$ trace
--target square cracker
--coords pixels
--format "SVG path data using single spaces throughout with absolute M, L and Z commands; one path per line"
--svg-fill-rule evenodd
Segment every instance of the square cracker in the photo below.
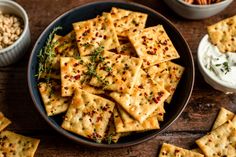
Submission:
M 66 97 L 62 97 L 61 94 L 61 85 L 58 83 L 54 81 L 52 82 L 40 82 L 38 85 L 39 90 L 46 110 L 48 116 L 51 116 L 56 115 L 62 113 L 66 111 L 68 107 L 70 102 L 70 98 Z
M 144 68 L 146 68 L 156 64 L 174 59 L 179 58 L 179 54 L 178 53 L 167 34 L 164 29 L 162 25 L 158 25 L 156 26 L 147 28 L 140 30 L 136 29 L 129 33 L 128 37 L 129 39 L 136 51 L 138 56 L 144 60 L 143 65 Z
M 113 109 L 115 104 L 111 101 L 101 97 L 94 95 L 82 90 L 78 89 L 76 89 L 71 103 L 67 112 L 65 116 L 65 118 L 62 124 L 62 128 L 69 131 L 96 141 L 97 142 L 101 142 L 105 135 L 105 132 L 107 128 L 109 121 L 110 118 L 113 112 Z
M 103 46 L 105 50 L 110 50 L 115 48 L 120 45 L 119 44 L 119 43 L 116 33 L 111 17 L 112 16 L 108 13 L 104 13 L 103 15 L 87 21 L 78 22 L 73 24 L 74 29 L 76 34 L 76 38 L 79 51 L 81 56 L 91 55 L 92 52 L 97 48 L 101 46 Z
M 146 118 L 150 116 L 160 105 L 162 105 L 169 95 L 169 94 L 165 89 L 155 82 L 142 70 L 140 72 L 140 79 L 137 79 L 137 81 L 133 89 L 132 93 L 128 94 L 115 92 L 110 93 L 110 95 L 117 103 L 121 105 L 123 109 L 135 119 L 139 121 L 140 123 L 144 122 Z
M 150 67 L 146 69 L 145 70 L 152 79 L 164 87 L 170 94 L 170 95 L 166 101 L 168 103 L 170 103 L 175 91 L 180 80 L 184 71 L 184 67 L 169 61 L 167 61 Z
M 104 139 L 108 144 L 111 144 L 111 142 L 117 143 L 119 139 L 122 135 L 122 133 L 117 133 L 115 127 L 114 120 L 114 116 L 111 116 L 111 117 L 108 124 Z
M 236 128 L 234 124 L 230 121 L 227 121 L 227 122 L 217 128 L 201 138 L 196 141 L 196 142 L 199 147 L 203 152 L 206 156 L 210 156 L 223 157 L 225 156 L 230 157 L 236 156 L 236 148 L 235 150 L 236 144 Z
M 163 143 L 163 144 L 160 151 L 159 156 L 160 157 L 203 157 L 205 156 L 199 153 L 195 152 L 185 149 L 172 145 L 171 144 Z
M 103 87 L 103 89 L 107 90 L 120 92 L 125 93 L 130 93 L 136 81 L 136 79 L 138 75 L 141 68 L 142 62 L 142 60 L 138 58 L 132 57 L 125 55 L 121 55 L 106 51 L 102 52 L 102 56 L 104 59 L 103 61 L 99 63 L 96 69 L 96 71 L 97 77 L 93 77 L 90 82 L 91 85 L 99 87 Z
M 163 103 L 159 106 L 158 107 L 150 116 L 151 117 L 155 117 L 153 116 L 157 117 L 158 122 L 159 121 L 163 121 L 164 119 L 165 110 L 164 107 L 164 103 Z
M 218 47 L 218 49 L 222 52 L 236 52 L 236 14 L 235 16 L 228 18 L 217 23 L 207 27 L 208 32 L 210 39 L 211 42 Z
M 216 119 L 212 128 L 212 130 L 213 130 L 220 126 L 229 120 L 232 120 L 234 117 L 234 113 L 222 107 L 221 108 Z
M 116 31 L 118 36 L 123 36 L 123 37 L 127 36 L 129 31 L 133 29 L 143 29 L 145 26 L 148 15 L 143 13 L 137 12 L 132 11 L 118 8 L 113 7 L 111 10 L 111 15 L 115 28 Z
M 121 133 L 125 132 L 140 131 L 145 131 L 149 130 L 158 129 L 160 128 L 159 125 L 158 121 L 156 117 L 151 117 L 146 119 L 143 123 L 139 123 L 138 121 L 134 119 L 127 113 L 122 109 L 120 108 L 118 108 L 118 111 L 115 107 L 113 114 L 114 112 L 114 120 L 116 131 L 116 132 Z
M 65 36 L 62 36 L 64 37 L 55 34 L 53 39 L 52 42 L 54 54 L 50 62 L 49 63 L 48 67 L 51 67 L 51 69 L 50 73 L 43 73 L 41 74 L 41 78 L 50 78 L 60 80 L 60 57 L 73 57 L 77 58 L 79 56 L 79 52 L 77 46 L 75 38 L 75 33 L 76 32 L 72 31 Z
M 127 43 L 123 44 L 118 47 L 117 48 L 117 53 L 119 54 L 126 55 L 134 57 L 138 57 L 137 56 L 136 52 L 131 43 Z
M 79 55 L 79 50 L 78 50 L 76 41 L 75 37 L 75 33 L 76 32 L 72 31 L 65 36 L 61 37 L 56 41 L 55 52 L 55 57 L 53 57 L 52 65 L 53 69 L 60 69 L 60 57 L 73 57 L 77 58 Z
M 95 94 L 102 94 L 103 92 L 104 91 L 100 89 L 96 89 L 96 88 L 89 85 L 88 83 L 90 79 L 90 77 L 91 76 L 87 75 L 88 69 L 89 63 L 90 65 L 90 58 L 88 57 L 82 57 L 78 59 L 76 59 L 72 57 L 61 57 L 61 63 L 60 61 L 61 71 L 61 84 L 62 96 L 72 96 L 73 92 L 74 92 L 75 88 L 80 88 L 87 91 L 87 92 Z
M 4 116 L 2 112 L 0 112 L 0 131 L 1 131 L 6 128 L 10 123 L 11 125 L 11 121 L 7 118 Z
M 36 151 L 39 144 L 40 140 L 28 137 L 23 136 L 9 131 L 4 131 L 0 133 L 0 156 L 15 157 L 13 156 L 20 157 L 33 157 Z

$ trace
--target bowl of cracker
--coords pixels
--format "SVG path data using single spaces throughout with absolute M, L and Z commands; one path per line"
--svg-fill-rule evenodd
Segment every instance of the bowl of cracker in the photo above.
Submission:
M 207 18 L 217 14 L 224 10 L 228 5 L 234 1 L 232 0 L 164 0 L 165 3 L 174 11 L 179 15 L 187 19 L 198 20 Z
M 91 3 L 72 9 L 55 19 L 42 33 L 35 44 L 30 57 L 28 67 L 28 86 L 33 101 L 38 111 L 51 127 L 63 135 L 76 142 L 94 147 L 115 148 L 135 145 L 155 137 L 171 125 L 179 116 L 187 104 L 192 92 L 194 81 L 194 62 L 188 45 L 181 34 L 169 20 L 155 11 L 142 5 L 130 2 L 106 2 Z

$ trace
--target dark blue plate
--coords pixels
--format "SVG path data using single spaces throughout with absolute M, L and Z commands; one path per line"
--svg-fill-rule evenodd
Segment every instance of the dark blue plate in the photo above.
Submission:
M 28 68 L 28 84 L 31 96 L 34 103 L 37 109 L 45 120 L 56 130 L 62 134 L 70 139 L 78 142 L 83 144 L 98 147 L 102 147 L 113 148 L 124 147 L 134 145 L 148 140 L 156 136 L 162 132 L 174 122 L 179 116 L 184 109 L 187 104 L 192 92 L 194 81 L 194 64 L 192 55 L 187 43 L 186 42 L 183 37 L 170 21 L 160 14 L 153 10 L 145 6 L 138 4 L 130 2 L 94 2 L 96 3 L 91 3 L 72 9 L 55 19 L 42 33 L 36 42 L 31 54 L 29 61 Z M 72 30 L 72 23 L 79 21 L 90 19 L 95 17 L 103 12 L 109 12 L 112 7 L 117 7 L 130 10 L 146 13 L 148 14 L 148 18 L 146 27 L 153 26 L 158 24 L 162 24 L 166 30 L 172 41 L 174 45 L 178 51 L 181 57 L 173 62 L 175 62 L 185 67 L 185 71 L 172 100 L 171 104 L 166 105 L 166 109 L 165 120 L 160 125 L 161 129 L 153 131 L 144 132 L 121 138 L 117 144 L 99 144 L 77 135 L 69 132 L 65 130 L 60 127 L 62 120 L 62 115 L 58 116 L 48 117 L 46 114 L 43 103 L 41 99 L 40 94 L 37 88 L 37 79 L 34 77 L 37 72 L 38 63 L 37 59 L 37 55 L 42 47 L 44 46 L 49 35 L 53 28 L 61 25 L 64 29 L 57 33 L 60 35 L 64 35 L 68 33 Z

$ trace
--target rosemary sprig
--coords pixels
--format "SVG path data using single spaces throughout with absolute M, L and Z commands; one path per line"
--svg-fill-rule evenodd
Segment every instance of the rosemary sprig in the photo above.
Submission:
M 50 76 L 52 69 L 51 65 L 52 61 L 55 56 L 54 46 L 58 43 L 57 42 L 53 42 L 53 37 L 56 32 L 61 29 L 63 28 L 59 26 L 59 27 L 54 28 L 52 32 L 50 33 L 48 38 L 46 42 L 46 44 L 39 52 L 38 56 L 37 56 L 39 64 L 38 71 L 38 73 L 36 75 L 37 79 L 39 80 L 42 76 L 45 72 L 45 74 L 49 74 L 47 78 L 47 82 L 48 81 L 50 80 Z

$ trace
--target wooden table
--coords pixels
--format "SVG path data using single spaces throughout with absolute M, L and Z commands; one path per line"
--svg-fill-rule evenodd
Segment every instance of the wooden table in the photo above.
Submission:
M 160 145 L 164 142 L 175 144 L 187 148 L 195 148 L 194 141 L 209 131 L 221 106 L 236 112 L 236 95 L 227 95 L 221 92 L 215 90 L 206 83 L 200 73 L 196 65 L 196 80 L 192 96 L 187 107 L 177 121 L 167 130 L 162 134 L 153 139 L 141 144 L 131 147 L 116 149 L 98 149 L 86 147 L 73 142 L 62 136 L 52 129 L 43 119 L 36 110 L 30 97 L 27 86 L 27 65 L 29 56 L 31 52 L 30 49 L 21 61 L 15 64 L 4 68 L 0 68 L 0 110 L 13 122 L 8 129 L 16 132 L 25 135 L 41 139 L 39 147 L 35 156 L 42 157 L 57 157 L 61 156 L 65 157 L 84 156 L 82 157 L 93 156 L 99 156 L 106 157 L 110 156 L 133 157 L 147 157 L 145 156 L 153 157 L 157 156 Z M 144 4 L 156 10 L 171 20 L 183 35 L 187 41 L 192 51 L 196 64 L 196 56 L 198 44 L 200 40 L 206 32 L 206 26 L 214 23 L 222 19 L 232 16 L 236 14 L 236 0 L 223 12 L 211 18 L 199 21 L 189 21 L 178 16 L 172 11 L 160 0 L 136 0 L 136 2 Z M 52 20 L 59 15 L 72 8 L 86 3 L 92 0 L 54 0 L 49 2 L 48 0 L 17 0 L 26 10 L 29 16 L 32 40 L 32 47 L 39 35 Z

